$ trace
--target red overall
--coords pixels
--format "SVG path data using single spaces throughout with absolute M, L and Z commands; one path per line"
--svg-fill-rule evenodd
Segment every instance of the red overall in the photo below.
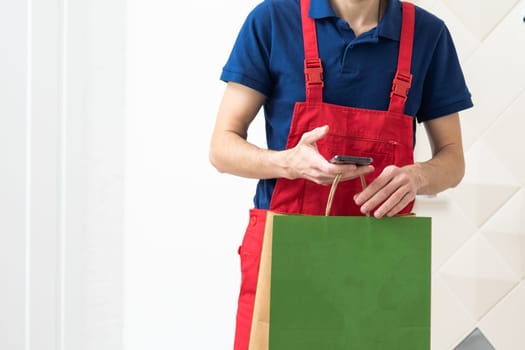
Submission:
M 298 102 L 295 106 L 286 148 L 293 148 L 299 141 L 303 133 L 323 125 L 329 125 L 329 134 L 316 143 L 319 151 L 327 160 L 338 154 L 365 156 L 374 158 L 375 171 L 366 177 L 367 184 L 371 182 L 389 165 L 403 166 L 413 163 L 413 117 L 405 115 L 404 109 L 412 77 L 410 69 L 411 65 L 415 15 L 414 4 L 403 2 L 401 37 L 397 71 L 393 83 L 388 111 L 361 109 L 324 103 L 322 94 L 323 90 L 322 64 L 318 54 L 315 20 L 308 17 L 310 0 L 301 0 L 301 10 L 305 56 L 306 102 Z M 236 333 L 234 350 L 244 350 L 248 348 L 264 227 L 266 215 L 266 210 L 252 209 L 250 213 L 250 221 L 240 248 L 242 280 L 238 307 Z M 331 186 L 323 186 L 304 179 L 278 179 L 272 196 L 270 210 L 277 212 L 316 215 L 323 215 Z M 340 183 L 332 204 L 331 215 L 352 216 L 363 215 L 353 201 L 353 196 L 361 191 L 361 182 L 357 179 Z M 414 203 L 410 203 L 401 213 L 409 213 Z

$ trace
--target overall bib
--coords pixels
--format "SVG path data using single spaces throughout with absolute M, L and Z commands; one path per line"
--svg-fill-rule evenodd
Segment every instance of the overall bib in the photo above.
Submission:
M 370 183 L 389 165 L 405 166 L 413 163 L 413 117 L 405 114 L 405 104 L 412 79 L 411 66 L 415 16 L 414 4 L 402 2 L 402 23 L 397 72 L 394 76 L 388 111 L 383 111 L 355 108 L 331 104 L 323 102 L 323 68 L 318 52 L 315 20 L 307 16 L 311 0 L 300 0 L 305 56 L 306 102 L 296 102 L 286 148 L 294 148 L 304 133 L 320 126 L 329 125 L 329 134 L 317 142 L 318 151 L 328 160 L 337 154 L 373 157 L 374 173 L 366 175 L 366 182 Z M 250 220 L 240 249 L 242 280 L 238 306 L 236 332 L 234 350 L 244 350 L 248 348 L 262 242 L 267 210 L 251 209 Z M 270 210 L 281 213 L 316 215 L 323 215 L 331 186 L 323 186 L 304 179 L 277 179 L 270 206 Z M 331 215 L 342 216 L 356 216 L 363 215 L 353 201 L 353 196 L 362 191 L 361 183 L 358 178 L 340 183 L 332 203 Z M 413 202 L 403 209 L 400 214 L 411 213 Z

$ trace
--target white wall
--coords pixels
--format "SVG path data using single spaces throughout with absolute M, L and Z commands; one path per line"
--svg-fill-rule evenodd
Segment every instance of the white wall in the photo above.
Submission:
M 9 49 L 9 55 L 0 55 L 0 82 L 0 110 L 2 116 L 0 120 L 0 168 L 4 179 L 0 183 L 0 192 L 2 199 L 0 203 L 1 218 L 0 223 L 0 272 L 2 288 L 0 290 L 0 307 L 10 318 L 0 317 L 0 340 L 6 347 L 21 349 L 25 343 L 26 316 L 27 286 L 29 282 L 24 272 L 29 266 L 24 253 L 28 244 L 28 230 L 27 191 L 28 184 L 26 155 L 28 151 L 27 137 L 25 133 L 29 126 L 28 115 L 28 101 L 29 97 L 28 86 L 29 69 L 27 39 L 29 32 L 27 14 L 29 5 L 21 2 L 11 7 L 3 1 L 0 5 L 0 41 L 3 47 L 2 51 Z M 12 149 L 18 150 L 18 155 L 12 154 Z
M 64 350 L 105 350 L 122 349 L 123 343 L 122 327 L 123 323 L 123 262 L 125 127 L 125 42 L 126 0 L 69 0 L 64 3 L 63 53 L 64 57 L 62 79 L 64 94 L 62 101 L 64 120 L 62 135 L 64 144 L 61 148 L 64 166 L 61 182 L 63 189 L 64 210 L 63 217 L 63 281 L 64 314 L 63 318 Z
M 126 318 L 125 337 L 127 350 L 150 349 L 230 349 L 232 345 L 236 297 L 240 278 L 237 251 L 251 203 L 255 182 L 218 174 L 208 163 L 208 143 L 218 103 L 224 86 L 219 80 L 219 75 L 244 16 L 257 1 L 186 2 L 180 3 L 164 0 L 134 0 L 129 2 L 128 75 L 128 129 L 126 245 Z
M 124 138 L 124 69 L 125 1 L 40 0 L 28 1 L 0 1 L 0 225 L 0 348 L 12 350 L 122 349 L 123 204 Z

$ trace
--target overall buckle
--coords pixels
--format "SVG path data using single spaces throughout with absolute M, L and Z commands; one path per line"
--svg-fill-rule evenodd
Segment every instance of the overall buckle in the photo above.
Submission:
M 306 58 L 304 62 L 304 69 L 306 82 L 307 86 L 316 85 L 324 86 L 323 75 L 323 69 L 321 60 L 318 58 L 310 59 Z
M 395 95 L 402 98 L 406 101 L 411 86 L 412 80 L 412 75 L 410 72 L 406 72 L 398 70 L 396 73 L 393 83 L 391 94 L 390 93 L 391 99 Z

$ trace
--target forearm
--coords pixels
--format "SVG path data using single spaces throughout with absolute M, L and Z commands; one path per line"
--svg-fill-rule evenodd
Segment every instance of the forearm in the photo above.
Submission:
M 450 188 L 457 186 L 463 177 L 465 167 L 463 153 L 461 145 L 451 144 L 444 147 L 429 160 L 425 162 L 417 163 L 407 167 L 415 176 L 417 187 L 417 194 L 436 194 Z
M 213 137 L 210 152 L 210 160 L 212 164 L 218 171 L 248 178 L 264 179 L 273 178 L 285 177 L 283 156 L 282 152 L 265 149 L 259 147 L 246 141 L 244 137 L 231 131 L 226 131 Z
M 356 204 L 361 206 L 362 213 L 369 212 L 376 208 L 374 215 L 378 217 L 396 215 L 412 201 L 417 194 L 436 194 L 446 189 L 456 186 L 461 180 L 464 174 L 464 159 L 459 121 L 459 115 L 456 113 L 438 118 L 425 123 L 433 155 L 428 161 L 405 166 L 401 168 L 393 165 L 387 166 L 377 178 L 364 190 L 354 198 Z
M 341 180 L 345 181 L 371 172 L 375 169 L 371 166 L 357 166 L 353 164 L 331 164 L 320 154 L 317 148 L 317 141 L 326 136 L 329 130 L 328 126 L 322 126 L 305 132 L 295 147 L 281 151 L 273 151 L 260 148 L 247 142 L 245 133 L 240 133 L 230 130 L 217 131 L 212 138 L 210 157 L 212 163 L 220 172 L 226 172 L 243 177 L 263 179 L 270 178 L 282 178 L 293 179 L 302 178 L 318 184 L 327 185 L 332 184 L 335 177 L 341 174 Z

